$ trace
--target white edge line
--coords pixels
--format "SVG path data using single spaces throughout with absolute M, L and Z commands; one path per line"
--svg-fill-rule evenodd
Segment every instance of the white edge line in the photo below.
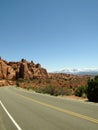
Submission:
M 17 128 L 18 130 L 22 130 L 20 127 L 13 118 L 7 110 L 1 101 L 0 99 L 0 103 L 2 107 L 8 116 Z

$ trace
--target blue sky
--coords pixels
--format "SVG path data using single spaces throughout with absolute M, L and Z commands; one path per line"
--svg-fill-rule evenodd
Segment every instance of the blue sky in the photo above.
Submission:
M 63 68 L 91 68 L 93 67 L 98 68 L 98 0 L 0 0 L 0 54 L 2 58 L 8 61 L 20 61 L 23 57 L 29 61 L 33 60 L 35 63 L 39 63 L 49 71 L 54 71 Z

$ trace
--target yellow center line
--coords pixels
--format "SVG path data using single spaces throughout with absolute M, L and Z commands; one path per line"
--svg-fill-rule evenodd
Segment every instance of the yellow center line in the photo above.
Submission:
M 87 120 L 91 122 L 96 123 L 98 124 L 98 119 L 95 119 L 91 117 L 87 116 L 74 112 L 68 110 L 58 107 L 54 106 L 50 104 L 45 103 L 32 98 L 27 97 L 20 94 L 16 93 L 18 95 L 33 102 L 37 103 L 46 107 L 51 108 L 58 111 L 68 114 L 73 116 Z

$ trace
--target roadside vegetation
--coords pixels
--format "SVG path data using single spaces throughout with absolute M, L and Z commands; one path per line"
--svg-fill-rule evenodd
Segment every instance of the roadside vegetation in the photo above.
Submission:
M 49 85 L 44 88 L 42 87 L 38 87 L 37 89 L 34 90 L 39 93 L 44 93 L 56 96 L 61 95 L 71 95 L 71 91 L 72 93 L 71 89 L 66 89 L 62 87 L 58 88 L 55 87 L 57 86 Z
M 49 94 L 54 96 L 63 95 L 71 95 L 72 93 L 72 88 L 66 88 L 62 86 L 57 86 L 54 82 L 50 82 L 52 81 L 48 79 L 47 78 L 45 83 L 43 80 L 39 79 L 33 79 L 32 81 L 30 80 L 18 79 L 16 83 L 16 87 L 19 87 L 24 88 L 28 90 L 32 90 L 39 93 L 43 93 L 46 94 L 44 93 Z
M 83 97 L 83 98 L 87 97 L 87 86 L 78 86 L 80 87 L 76 88 L 74 95 L 75 93 L 75 96 Z
M 96 77 L 93 79 L 88 80 L 87 93 L 87 98 L 90 100 L 88 101 L 98 102 L 98 76 L 94 76 Z
M 87 84 L 88 85 L 83 85 L 76 87 L 71 87 L 73 86 L 67 87 L 65 87 L 61 85 L 58 86 L 55 81 L 50 79 L 46 79 L 46 81 L 41 79 L 31 79 L 33 80 L 19 79 L 17 80 L 16 85 L 17 87 L 21 87 L 27 89 L 27 90 L 31 90 L 35 91 L 39 93 L 44 93 L 56 96 L 63 95 L 73 95 L 85 98 L 88 98 L 89 101 L 98 102 L 98 76 L 93 77 L 95 78 L 88 79 Z
M 78 87 L 75 91 L 75 96 L 83 97 L 87 97 L 89 101 L 96 102 L 98 102 L 98 76 L 96 76 L 92 79 L 89 79 L 87 83 L 87 86 L 82 86 Z

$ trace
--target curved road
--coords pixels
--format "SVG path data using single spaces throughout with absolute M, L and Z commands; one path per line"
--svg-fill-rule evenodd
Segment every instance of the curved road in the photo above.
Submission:
M 97 130 L 98 128 L 98 103 L 93 103 L 68 99 L 46 95 L 40 94 L 22 89 L 14 87 L 1 87 L 0 90 L 0 130 L 47 130 Z

